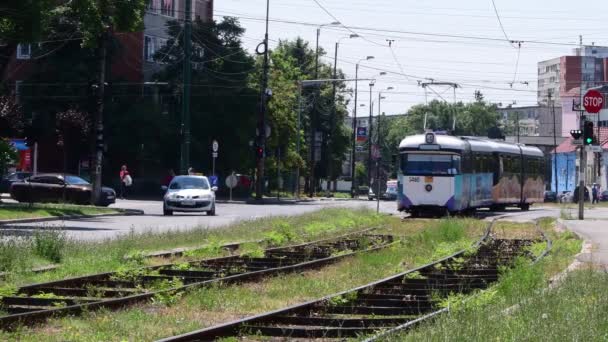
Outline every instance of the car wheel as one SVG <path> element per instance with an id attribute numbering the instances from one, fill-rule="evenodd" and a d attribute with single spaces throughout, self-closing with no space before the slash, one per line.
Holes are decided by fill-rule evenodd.
<path id="1" fill-rule="evenodd" d="M 207 215 L 210 216 L 215 216 L 216 214 L 215 204 L 214 203 L 211 209 L 212 210 L 207 211 Z"/>

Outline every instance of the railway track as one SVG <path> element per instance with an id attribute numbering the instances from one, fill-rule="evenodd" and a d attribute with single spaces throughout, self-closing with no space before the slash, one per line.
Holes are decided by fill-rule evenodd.
<path id="1" fill-rule="evenodd" d="M 371 234 L 373 228 L 336 238 L 297 245 L 263 250 L 251 255 L 240 255 L 147 267 L 119 272 L 104 273 L 24 286 L 11 296 L 5 296 L 0 299 L 0 310 L 5 313 L 0 319 L 0 329 L 8 330 L 20 324 L 32 324 L 53 316 L 72 314 L 99 308 L 119 308 L 159 296 L 216 283 L 232 283 L 246 281 L 283 272 L 291 272 L 323 266 L 360 252 L 381 249 L 391 244 L 394 238 L 390 235 Z"/>
<path id="2" fill-rule="evenodd" d="M 242 336 L 247 340 L 262 337 L 266 340 L 270 338 L 291 339 L 333 339 L 356 338 L 377 334 L 388 334 L 408 327 L 446 311 L 436 299 L 454 293 L 469 293 L 474 290 L 487 288 L 491 284 L 499 279 L 499 267 L 509 266 L 516 257 L 523 255 L 531 256 L 525 248 L 535 242 L 531 240 L 515 240 L 493 239 L 490 234 L 492 225 L 489 225 L 485 235 L 474 247 L 472 251 L 462 251 L 427 265 L 356 288 L 317 300 L 224 324 L 161 340 L 161 342 L 176 341 L 207 341 L 225 337 Z"/>

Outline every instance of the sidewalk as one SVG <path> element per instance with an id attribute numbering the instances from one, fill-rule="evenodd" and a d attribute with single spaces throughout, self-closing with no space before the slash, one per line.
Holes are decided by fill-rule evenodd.
<path id="1" fill-rule="evenodd" d="M 583 238 L 591 242 L 593 247 L 590 253 L 585 253 L 578 256 L 577 259 L 582 262 L 586 262 L 608 267 L 608 214 L 602 212 L 601 218 L 587 218 L 583 221 L 577 220 L 559 220 L 560 223 L 568 229 L 578 234 Z M 586 216 L 591 216 L 589 212 L 585 212 Z"/>

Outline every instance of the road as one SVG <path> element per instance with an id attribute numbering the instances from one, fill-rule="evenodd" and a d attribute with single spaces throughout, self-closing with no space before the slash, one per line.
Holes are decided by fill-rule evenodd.
<path id="1" fill-rule="evenodd" d="M 340 201 L 336 200 L 318 201 L 287 205 L 251 205 L 240 203 L 217 203 L 217 216 L 210 217 L 203 214 L 185 214 L 177 213 L 173 216 L 162 216 L 162 201 L 119 200 L 113 207 L 128 209 L 141 209 L 146 215 L 138 216 L 105 217 L 71 220 L 59 220 L 35 224 L 20 224 L 2 228 L 3 235 L 29 235 L 36 230 L 43 228 L 62 228 L 70 238 L 76 240 L 97 241 L 118 237 L 132 231 L 136 233 L 154 232 L 158 233 L 179 230 L 189 230 L 199 227 L 215 229 L 237 222 L 275 216 L 294 216 L 326 208 L 367 208 L 376 210 L 376 202 L 364 201 Z M 591 261 L 607 266 L 608 264 L 608 208 L 595 208 L 586 211 L 586 221 L 565 220 L 567 227 L 592 242 L 595 247 L 593 253 L 579 257 L 580 261 Z M 482 210 L 478 211 L 478 217 L 488 220 L 498 217 L 504 220 L 519 222 L 529 221 L 543 217 L 569 218 L 578 216 L 576 209 L 564 209 L 543 205 L 532 207 L 530 211 L 525 212 L 515 209 L 497 213 Z M 381 201 L 380 212 L 398 215 L 394 201 Z"/>
<path id="2" fill-rule="evenodd" d="M 173 216 L 162 216 L 162 201 L 143 201 L 119 200 L 113 207 L 128 209 L 139 209 L 144 211 L 145 215 L 139 216 L 102 217 L 71 220 L 59 220 L 41 223 L 13 225 L 2 229 L 4 234 L 25 235 L 31 234 L 35 229 L 54 227 L 62 228 L 71 239 L 82 240 L 100 240 L 117 237 L 132 231 L 136 233 L 153 232 L 163 232 L 177 230 L 189 230 L 197 227 L 214 228 L 222 227 L 240 221 L 253 220 L 273 216 L 292 216 L 332 207 L 363 208 L 376 209 L 376 202 L 362 201 L 318 201 L 301 203 L 294 205 L 251 205 L 240 203 L 217 203 L 217 216 L 207 216 L 203 214 L 177 213 Z M 382 212 L 397 214 L 395 202 L 383 201 L 380 207 Z"/>

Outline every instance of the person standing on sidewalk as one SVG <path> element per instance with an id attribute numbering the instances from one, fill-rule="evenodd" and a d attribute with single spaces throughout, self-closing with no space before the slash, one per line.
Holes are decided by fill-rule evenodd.
<path id="1" fill-rule="evenodd" d="M 124 200 L 127 193 L 127 189 L 132 183 L 132 179 L 130 175 L 126 165 L 122 165 L 121 169 L 119 174 L 121 183 L 120 188 L 120 198 Z"/>
<path id="2" fill-rule="evenodd" d="M 592 204 L 594 204 L 599 203 L 598 190 L 598 186 L 597 184 L 593 184 L 592 189 Z"/>

